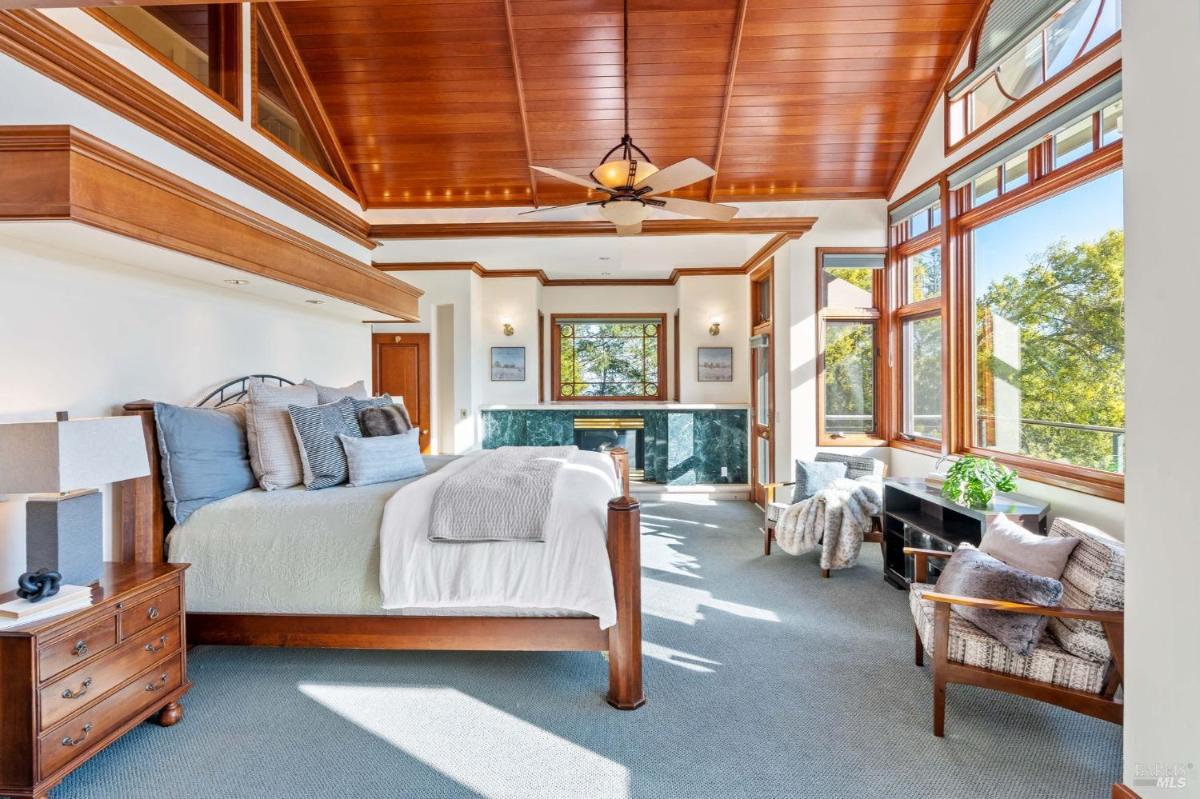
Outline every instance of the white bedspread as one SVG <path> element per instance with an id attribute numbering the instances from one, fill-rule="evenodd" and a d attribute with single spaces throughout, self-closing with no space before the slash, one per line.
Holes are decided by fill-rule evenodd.
<path id="1" fill-rule="evenodd" d="M 603 629 L 615 624 L 615 600 L 606 540 L 607 502 L 620 492 L 611 456 L 599 452 L 576 451 L 559 473 L 551 501 L 544 542 L 435 542 L 428 539 L 433 494 L 444 479 L 485 455 L 487 451 L 468 454 L 435 474 L 401 487 L 386 504 L 380 531 L 380 584 L 384 608 L 437 608 L 502 607 L 573 611 L 596 616 Z"/>

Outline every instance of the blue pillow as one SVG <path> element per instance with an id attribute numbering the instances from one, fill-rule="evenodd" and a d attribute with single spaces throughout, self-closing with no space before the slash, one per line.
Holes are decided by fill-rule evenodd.
<path id="1" fill-rule="evenodd" d="M 183 407 L 157 402 L 154 407 L 161 461 L 164 498 L 170 513 L 177 524 L 182 524 L 199 508 L 214 501 L 257 487 L 257 482 L 251 469 L 247 446 L 244 406 L 239 404 L 220 409 Z"/>
<path id="2" fill-rule="evenodd" d="M 356 437 L 342 434 L 339 438 L 344 448 L 349 470 L 349 485 L 360 486 L 405 479 L 424 475 L 427 470 L 420 448 L 420 430 L 412 429 L 406 433 L 392 436 Z"/>
<path id="3" fill-rule="evenodd" d="M 809 498 L 835 481 L 846 476 L 847 464 L 840 462 L 812 461 L 806 461 L 796 460 L 795 484 L 793 489 L 792 504 L 797 503 Z"/>

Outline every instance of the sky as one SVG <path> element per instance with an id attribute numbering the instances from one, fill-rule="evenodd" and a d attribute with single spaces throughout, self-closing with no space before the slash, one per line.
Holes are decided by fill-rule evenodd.
<path id="1" fill-rule="evenodd" d="M 1022 272 L 1027 268 L 1031 257 L 1041 253 L 1051 244 L 1063 238 L 1072 245 L 1087 241 L 1095 241 L 1111 229 L 1123 229 L 1122 174 L 1119 170 L 977 229 L 974 235 L 974 253 L 976 296 L 981 295 L 988 285 L 998 277 Z"/>

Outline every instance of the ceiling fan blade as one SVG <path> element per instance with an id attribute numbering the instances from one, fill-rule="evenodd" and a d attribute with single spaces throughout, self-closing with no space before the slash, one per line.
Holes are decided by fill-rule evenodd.
<path id="1" fill-rule="evenodd" d="M 649 188 L 648 195 L 670 191 L 709 178 L 716 174 L 712 168 L 695 158 L 689 158 L 666 167 L 639 182 L 633 187 L 635 191 L 642 189 Z"/>
<path id="2" fill-rule="evenodd" d="M 679 198 L 664 197 L 657 199 L 665 210 L 684 215 L 723 222 L 730 221 L 739 211 L 738 207 Z"/>
<path id="3" fill-rule="evenodd" d="M 518 213 L 518 215 L 525 215 L 545 212 L 577 207 L 587 206 L 600 204 L 601 201 L 594 201 L 590 202 L 583 202 L 557 206 L 546 206 Z"/>
<path id="4" fill-rule="evenodd" d="M 607 188 L 598 184 L 594 181 L 590 179 L 573 175 L 562 171 L 547 167 L 539 166 L 531 166 L 531 169 L 546 175 L 590 189 L 603 191 L 612 193 Z"/>
<path id="5" fill-rule="evenodd" d="M 616 226 L 616 232 L 619 237 L 632 236 L 640 234 L 642 231 L 642 222 L 635 223 L 637 224 L 622 226 Z"/>

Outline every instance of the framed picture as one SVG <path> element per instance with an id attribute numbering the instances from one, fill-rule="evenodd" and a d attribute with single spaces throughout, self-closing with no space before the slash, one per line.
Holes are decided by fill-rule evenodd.
<path id="1" fill-rule="evenodd" d="M 490 360 L 491 366 L 491 381 L 526 381 L 526 370 L 525 347 L 492 347 Z"/>
<path id="2" fill-rule="evenodd" d="M 698 355 L 697 359 L 698 371 L 697 378 L 698 382 L 733 382 L 733 347 L 698 347 Z"/>

